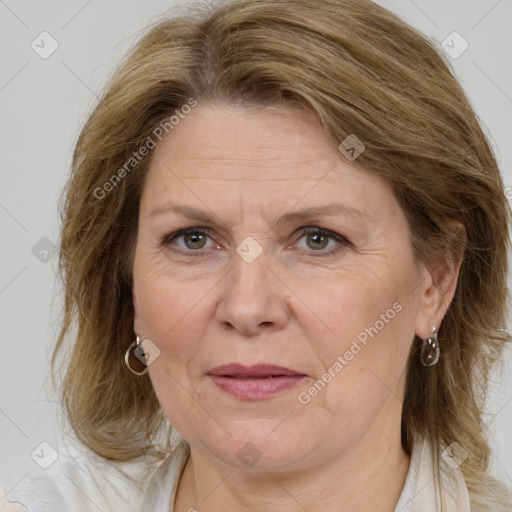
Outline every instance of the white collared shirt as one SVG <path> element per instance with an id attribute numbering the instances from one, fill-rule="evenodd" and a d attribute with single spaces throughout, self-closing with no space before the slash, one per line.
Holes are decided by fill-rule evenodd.
<path id="1" fill-rule="evenodd" d="M 19 482 L 10 482 L 6 484 L 2 495 L 7 495 L 7 505 L 5 499 L 0 502 L 1 510 L 8 512 L 105 512 L 172 512 L 173 508 L 168 505 L 174 502 L 181 473 L 190 454 L 190 447 L 174 429 L 171 437 L 174 451 L 155 469 L 143 464 L 111 463 L 102 460 L 77 443 L 67 443 L 59 449 L 59 460 L 47 469 L 32 472 Z M 439 512 L 442 499 L 444 512 L 471 512 L 468 492 L 461 471 L 441 460 L 441 478 L 443 489 L 437 492 L 432 457 L 432 446 L 426 438 L 414 445 L 405 482 L 394 512 Z M 121 471 L 128 473 L 139 485 L 133 484 Z"/>

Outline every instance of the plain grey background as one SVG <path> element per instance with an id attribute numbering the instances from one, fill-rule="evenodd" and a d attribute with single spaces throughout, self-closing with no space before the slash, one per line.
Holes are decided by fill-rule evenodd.
<path id="1" fill-rule="evenodd" d="M 175 12 L 175 1 L 147 0 L 70 0 L 66 1 L 0 0 L 0 39 L 1 43 L 0 88 L 0 141 L 1 146 L 0 201 L 1 248 L 0 285 L 1 366 L 0 383 L 0 482 L 7 476 L 21 479 L 35 464 L 30 455 L 44 441 L 54 445 L 67 429 L 58 419 L 58 402 L 48 374 L 50 353 L 58 331 L 61 300 L 55 280 L 56 257 L 53 244 L 58 244 L 59 232 L 57 202 L 68 173 L 73 146 L 80 129 L 104 85 L 121 58 L 137 39 L 143 28 L 161 18 L 162 14 Z M 491 141 L 512 198 L 512 147 L 510 133 L 512 110 L 512 0 L 379 0 L 381 4 L 394 11 L 451 53 L 445 55 L 463 85 Z M 509 349 L 503 371 L 496 374 L 492 382 L 486 418 L 493 451 L 492 472 L 512 486 L 512 358 Z M 57 45 L 56 51 L 47 55 Z"/>

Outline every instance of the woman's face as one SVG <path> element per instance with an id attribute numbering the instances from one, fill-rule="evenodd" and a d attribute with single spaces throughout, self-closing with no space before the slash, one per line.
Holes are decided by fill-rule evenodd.
<path id="1" fill-rule="evenodd" d="M 363 440 L 373 443 L 400 437 L 400 420 L 407 356 L 415 333 L 426 338 L 432 325 L 424 306 L 424 289 L 429 280 L 415 265 L 405 217 L 389 187 L 378 177 L 354 168 L 341 152 L 333 151 L 312 114 L 266 108 L 252 113 L 236 107 L 199 105 L 180 121 L 155 150 L 142 195 L 134 267 L 135 333 L 157 346 L 160 352 L 149 368 L 149 374 L 162 408 L 173 425 L 196 451 L 232 466 L 282 470 L 309 466 L 343 454 Z M 233 363 L 249 366 L 260 364 L 274 365 L 292 370 L 300 376 L 244 379 L 232 369 L 217 372 L 231 377 L 212 377 L 214 368 Z M 172 235 L 182 229 L 194 229 L 193 233 Z"/>

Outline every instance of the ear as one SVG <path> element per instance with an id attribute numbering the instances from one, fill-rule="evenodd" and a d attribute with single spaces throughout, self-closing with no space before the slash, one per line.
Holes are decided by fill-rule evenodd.
<path id="1" fill-rule="evenodd" d="M 463 225 L 457 221 L 451 221 L 452 238 L 446 241 L 433 269 L 427 269 L 423 266 L 423 276 L 420 308 L 416 323 L 416 335 L 422 338 L 426 338 L 431 334 L 433 325 L 438 329 L 455 294 L 460 269 L 463 259 L 466 240 L 466 231 Z"/>

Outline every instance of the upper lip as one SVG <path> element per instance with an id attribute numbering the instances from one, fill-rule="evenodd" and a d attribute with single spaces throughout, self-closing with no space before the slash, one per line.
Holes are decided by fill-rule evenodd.
<path id="1" fill-rule="evenodd" d="M 280 366 L 269 364 L 259 364 L 251 366 L 246 366 L 236 363 L 229 363 L 231 364 L 222 365 L 214 368 L 208 372 L 208 375 L 218 376 L 241 377 L 257 377 L 278 376 L 282 376 L 305 375 L 294 370 Z"/>

